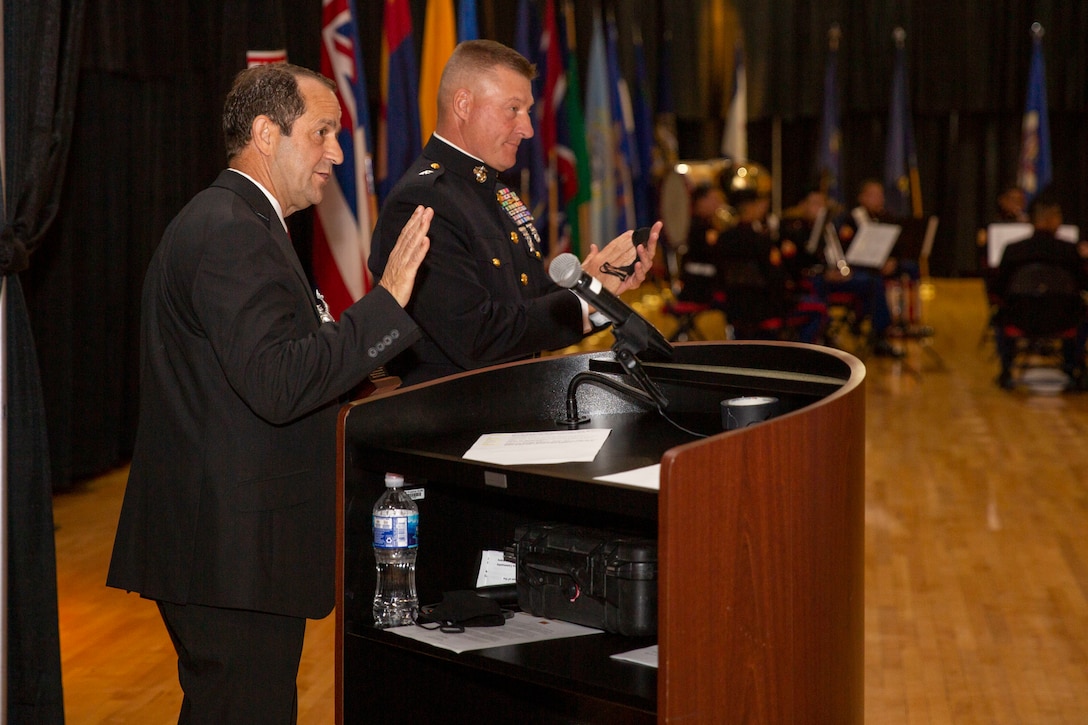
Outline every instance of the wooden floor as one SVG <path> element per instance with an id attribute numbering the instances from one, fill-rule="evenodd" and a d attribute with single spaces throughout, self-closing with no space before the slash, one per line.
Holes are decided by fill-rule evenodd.
<path id="1" fill-rule="evenodd" d="M 906 360 L 868 359 L 865 650 L 865 714 L 869 723 L 1088 723 L 1088 444 L 1088 394 L 1043 396 L 997 389 L 992 346 L 979 346 L 986 316 L 981 285 L 977 280 L 937 280 L 924 314 L 937 333 L 928 348 L 911 342 Z M 120 470 L 55 498 L 65 712 L 69 723 L 167 723 L 175 721 L 180 698 L 172 649 L 152 604 L 103 585 L 126 473 Z M 301 723 L 332 723 L 333 622 L 331 618 L 309 624 L 299 684 Z"/>

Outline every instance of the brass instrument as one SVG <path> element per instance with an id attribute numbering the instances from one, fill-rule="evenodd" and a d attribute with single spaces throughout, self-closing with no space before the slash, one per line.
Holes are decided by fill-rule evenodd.
<path id="1" fill-rule="evenodd" d="M 771 195 L 772 177 L 765 167 L 755 162 L 736 162 L 723 158 L 718 159 L 683 161 L 676 164 L 664 177 L 661 187 L 661 217 L 665 234 L 670 243 L 682 250 L 686 243 L 692 220 L 692 199 L 697 189 L 702 186 L 718 187 L 725 195 L 726 202 L 715 209 L 710 217 L 711 224 L 720 232 L 736 226 L 736 206 L 743 196 L 752 195 L 758 197 Z"/>

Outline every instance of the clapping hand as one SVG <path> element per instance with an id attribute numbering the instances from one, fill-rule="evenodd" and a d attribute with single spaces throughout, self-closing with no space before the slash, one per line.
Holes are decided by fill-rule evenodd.
<path id="1" fill-rule="evenodd" d="M 599 280 L 608 291 L 615 295 L 640 287 L 652 267 L 658 238 L 662 228 L 662 222 L 658 221 L 650 228 L 644 242 L 641 238 L 643 230 L 624 232 L 601 249 L 591 244 L 589 252 L 581 265 L 584 271 Z"/>

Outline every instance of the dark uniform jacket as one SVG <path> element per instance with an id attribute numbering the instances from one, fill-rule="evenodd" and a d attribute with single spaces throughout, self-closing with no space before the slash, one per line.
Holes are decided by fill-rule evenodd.
<path id="1" fill-rule="evenodd" d="M 334 602 L 336 420 L 339 401 L 371 371 L 419 338 L 419 329 L 384 288 L 377 287 L 343 313 L 339 323 L 320 323 L 314 294 L 289 239 L 268 198 L 248 178 L 225 170 L 211 186 L 197 195 L 169 225 L 146 273 L 142 302 L 140 404 L 138 432 L 107 583 L 152 599 L 320 618 L 330 612 Z"/>
<path id="2" fill-rule="evenodd" d="M 403 225 L 418 204 L 435 209 L 430 231 L 431 248 L 421 267 L 408 310 L 426 334 L 424 338 L 386 368 L 408 385 L 462 371 L 528 357 L 537 353 L 574 344 L 584 336 L 581 306 L 575 294 L 556 285 L 546 273 L 539 239 L 528 211 L 498 179 L 497 171 L 433 136 L 411 169 L 402 177 L 385 201 L 375 230 L 369 266 L 376 279 L 381 275 Z"/>
<path id="3" fill-rule="evenodd" d="M 1043 263 L 1066 269 L 1071 274 L 1078 289 L 1088 289 L 1088 279 L 1085 275 L 1082 261 L 1075 244 L 1056 238 L 1055 235 L 1040 231 L 1036 231 L 1031 238 L 1010 244 L 1004 250 L 999 264 L 995 287 L 995 293 L 1000 297 L 1007 293 L 1011 279 L 1018 269 L 1031 263 Z"/>

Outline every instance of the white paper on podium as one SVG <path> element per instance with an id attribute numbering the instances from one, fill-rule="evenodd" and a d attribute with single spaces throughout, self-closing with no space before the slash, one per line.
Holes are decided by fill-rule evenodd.
<path id="1" fill-rule="evenodd" d="M 1010 244 L 1030 238 L 1034 232 L 1034 226 L 1029 223 L 995 223 L 989 225 L 987 229 L 987 259 L 990 267 L 995 268 L 999 266 L 1005 248 Z M 1079 228 L 1075 225 L 1061 225 L 1055 234 L 1056 238 L 1076 244 L 1079 240 Z"/>
<path id="2" fill-rule="evenodd" d="M 467 627 L 463 632 L 444 633 L 437 629 L 428 629 L 415 625 L 410 625 L 392 628 L 386 631 L 457 653 L 474 650 L 532 642 L 596 634 L 600 634 L 603 630 L 586 627 L 562 621 L 536 617 L 524 612 L 518 612 L 501 626 L 493 627 Z"/>
<path id="3" fill-rule="evenodd" d="M 900 225 L 872 222 L 860 224 L 845 256 L 846 262 L 852 266 L 880 269 L 887 260 L 901 232 Z"/>
<path id="4" fill-rule="evenodd" d="M 484 434 L 480 436 L 470 449 L 463 455 L 464 459 L 504 465 L 527 465 L 593 461 L 611 430 L 606 427 L 580 430 L 560 430 L 533 432 Z"/>
<path id="5" fill-rule="evenodd" d="M 647 647 L 638 649 L 612 655 L 612 659 L 658 668 L 658 644 Z"/>
<path id="6" fill-rule="evenodd" d="M 481 564 L 476 583 L 477 588 L 512 584 L 516 584 L 516 562 L 506 561 L 504 551 L 484 550 L 481 554 Z"/>
<path id="7" fill-rule="evenodd" d="M 660 486 L 660 464 L 652 464 L 652 465 L 597 477 L 594 479 L 607 482 L 625 484 L 659 491 Z"/>

